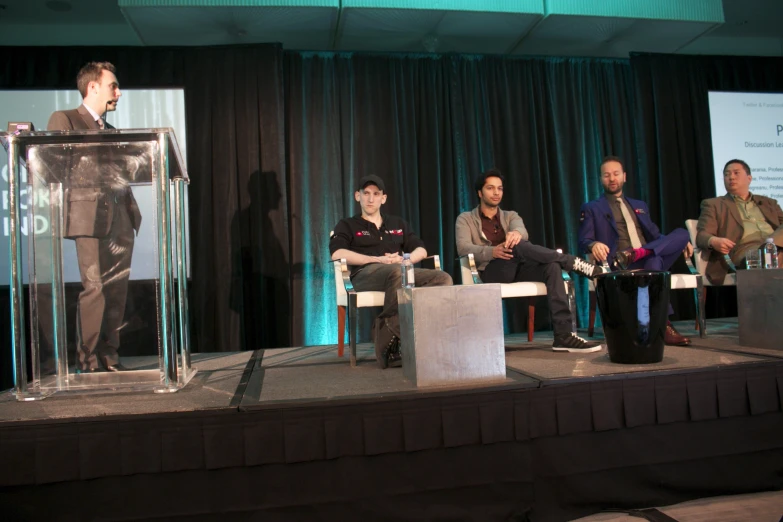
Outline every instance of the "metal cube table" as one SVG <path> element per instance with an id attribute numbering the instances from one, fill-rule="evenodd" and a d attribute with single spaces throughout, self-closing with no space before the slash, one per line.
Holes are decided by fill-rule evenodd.
<path id="1" fill-rule="evenodd" d="M 506 376 L 502 305 L 500 284 L 483 284 L 482 285 L 405 288 L 398 290 L 399 309 L 404 376 L 418 386 L 455 385 L 504 380 Z"/>
<path id="2" fill-rule="evenodd" d="M 783 350 L 783 323 L 781 319 L 781 307 L 783 307 L 783 270 L 779 269 L 737 270 L 737 284 L 739 339 L 740 345 L 744 346 L 779 350 Z"/>

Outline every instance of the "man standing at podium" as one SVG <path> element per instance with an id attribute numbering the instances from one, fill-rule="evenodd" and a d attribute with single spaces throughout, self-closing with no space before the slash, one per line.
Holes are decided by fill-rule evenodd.
<path id="1" fill-rule="evenodd" d="M 687 231 L 681 227 L 664 236 L 651 218 L 646 203 L 623 196 L 623 187 L 626 180 L 626 173 L 621 159 L 615 156 L 608 156 L 603 159 L 600 169 L 604 195 L 593 201 L 583 204 L 581 209 L 578 239 L 580 248 L 586 253 L 591 253 L 596 261 L 608 263 L 619 269 L 642 269 L 658 271 L 667 271 L 684 250 L 689 257 L 693 251 Z M 681 335 L 668 321 L 665 336 L 665 344 L 683 346 L 691 344 L 690 339 Z M 669 304 L 669 316 L 674 312 Z"/>
<path id="2" fill-rule="evenodd" d="M 123 323 L 134 240 L 134 236 L 138 233 L 142 218 L 130 186 L 116 162 L 106 154 L 88 153 L 79 158 L 75 158 L 66 175 L 64 186 L 64 237 L 75 241 L 83 292 L 79 293 L 77 313 L 77 372 L 125 371 L 119 360 L 119 331 Z M 48 123 L 47 130 L 98 130 L 114 128 L 105 121 L 106 112 L 115 110 L 121 93 L 113 64 L 106 62 L 89 62 L 77 74 L 77 86 L 84 103 L 76 109 L 53 112 Z"/>

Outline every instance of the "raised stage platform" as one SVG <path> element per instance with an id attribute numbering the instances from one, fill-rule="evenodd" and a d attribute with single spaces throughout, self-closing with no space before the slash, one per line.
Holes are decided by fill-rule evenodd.
<path id="1" fill-rule="evenodd" d="M 198 373 L 185 389 L 171 396 L 148 393 L 89 395 L 59 394 L 40 402 L 18 403 L 8 392 L 0 396 L 0 511 L 15 520 L 136 520 L 141 519 L 196 520 L 378 520 L 566 520 L 603 510 L 669 504 L 694 498 L 783 488 L 783 351 L 740 347 L 736 319 L 708 320 L 708 338 L 699 339 L 690 321 L 676 325 L 694 340 L 693 347 L 666 347 L 664 361 L 649 365 L 619 365 L 609 362 L 605 350 L 584 355 L 551 352 L 551 333 L 537 331 L 535 342 L 527 343 L 525 334 L 506 336 L 507 381 L 485 386 L 418 389 L 403 378 L 401 369 L 377 370 L 371 345 L 360 345 L 357 368 L 336 356 L 336 346 L 301 347 L 218 354 L 193 354 Z M 151 363 L 144 358 L 124 358 L 124 365 L 141 368 Z"/>

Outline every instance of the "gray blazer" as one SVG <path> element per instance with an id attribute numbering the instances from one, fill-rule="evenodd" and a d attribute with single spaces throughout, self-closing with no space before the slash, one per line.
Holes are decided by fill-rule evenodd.
<path id="1" fill-rule="evenodd" d="M 480 271 L 484 269 L 493 258 L 493 247 L 482 231 L 481 220 L 479 212 L 479 205 L 471 211 L 461 213 L 456 220 L 456 243 L 458 256 L 465 256 L 472 253 Z M 518 231 L 522 236 L 522 240 L 528 240 L 529 236 L 522 219 L 516 212 L 498 209 L 499 220 L 503 229 L 507 234 L 511 231 Z"/>
<path id="2" fill-rule="evenodd" d="M 70 239 L 81 237 L 102 238 L 109 234 L 114 213 L 123 201 L 127 209 L 132 227 L 138 235 L 142 218 L 138 205 L 130 189 L 121 195 L 109 190 L 100 183 L 99 173 L 92 172 L 84 181 L 69 180 L 64 198 L 66 207 L 63 237 Z M 57 111 L 52 114 L 47 125 L 47 130 L 100 130 L 99 126 L 84 106 L 80 105 L 77 109 Z M 76 171 L 72 170 L 68 173 L 69 178 L 75 178 Z M 115 128 L 106 123 L 107 130 Z"/>

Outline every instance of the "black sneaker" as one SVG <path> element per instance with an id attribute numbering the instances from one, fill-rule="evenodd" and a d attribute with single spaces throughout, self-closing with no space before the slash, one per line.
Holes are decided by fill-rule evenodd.
<path id="1" fill-rule="evenodd" d="M 604 272 L 601 266 L 590 263 L 578 257 L 573 257 L 573 263 L 570 270 L 589 278 L 592 278 Z"/>
<path id="2" fill-rule="evenodd" d="M 374 347 L 378 368 L 385 369 L 391 365 L 397 366 L 401 366 L 401 354 L 399 350 L 399 338 L 391 330 L 386 322 L 384 318 L 377 318 L 374 323 L 373 332 Z"/>
<path id="3" fill-rule="evenodd" d="M 555 336 L 552 348 L 553 351 L 557 351 L 575 353 L 587 353 L 599 351 L 603 348 L 602 343 L 595 341 L 586 341 L 572 332 L 567 334 Z"/>
<path id="4" fill-rule="evenodd" d="M 402 354 L 400 346 L 400 341 L 395 335 L 396 345 L 389 350 L 387 360 L 388 367 L 391 368 L 402 367 L 403 362 L 402 359 Z"/>

